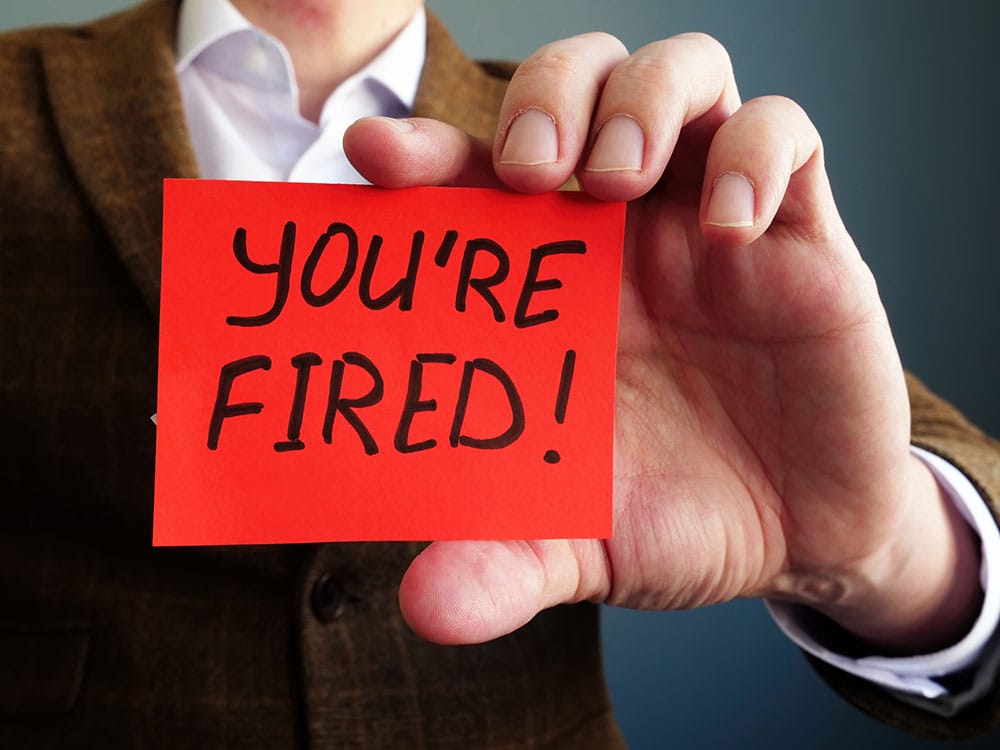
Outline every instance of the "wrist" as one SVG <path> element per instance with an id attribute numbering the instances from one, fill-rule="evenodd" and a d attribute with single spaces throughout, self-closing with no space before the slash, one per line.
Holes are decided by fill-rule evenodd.
<path id="1" fill-rule="evenodd" d="M 979 582 L 980 551 L 976 535 L 941 489 L 927 467 L 918 459 L 910 457 L 907 505 L 895 533 L 877 553 L 833 577 L 839 583 L 828 587 L 829 596 L 808 603 L 860 639 L 886 654 L 930 653 L 953 645 L 966 634 L 974 622 L 982 603 L 982 592 Z"/>

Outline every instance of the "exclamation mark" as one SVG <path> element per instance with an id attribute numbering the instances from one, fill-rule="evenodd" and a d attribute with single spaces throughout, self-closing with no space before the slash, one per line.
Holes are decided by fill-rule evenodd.
<path id="1" fill-rule="evenodd" d="M 563 424 L 571 388 L 575 365 L 576 354 L 575 350 L 567 350 L 564 356 L 554 412 L 555 419 L 558 424 Z M 554 464 L 559 462 L 561 457 L 558 451 L 551 449 L 544 454 L 543 460 L 547 463 Z"/>

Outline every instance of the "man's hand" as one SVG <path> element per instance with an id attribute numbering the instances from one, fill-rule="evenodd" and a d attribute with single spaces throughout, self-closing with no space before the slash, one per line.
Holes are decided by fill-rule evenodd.
<path id="1" fill-rule="evenodd" d="M 926 469 L 909 455 L 909 410 L 903 373 L 876 286 L 838 215 L 827 179 L 819 135 L 803 111 L 791 101 L 772 96 L 741 104 L 728 56 L 716 41 L 701 35 L 683 35 L 650 45 L 631 55 L 608 35 L 590 34 L 547 45 L 521 65 L 508 90 L 495 143 L 482 143 L 444 124 L 426 120 L 363 119 L 349 130 L 344 143 L 353 162 L 373 183 L 391 187 L 425 184 L 500 185 L 529 193 L 556 189 L 575 174 L 582 188 L 600 199 L 628 201 L 617 368 L 614 538 L 607 541 L 435 542 L 413 563 L 400 586 L 401 608 L 412 628 L 429 639 L 446 643 L 480 642 L 512 631 L 547 606 L 586 599 L 640 608 L 688 608 L 745 596 L 777 597 L 811 604 L 885 650 L 928 651 L 960 638 L 978 604 L 975 544 Z"/>

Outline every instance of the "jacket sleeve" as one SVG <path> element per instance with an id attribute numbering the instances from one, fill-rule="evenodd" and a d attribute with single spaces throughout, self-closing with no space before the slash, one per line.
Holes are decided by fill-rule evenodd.
<path id="1" fill-rule="evenodd" d="M 986 501 L 995 521 L 1000 517 L 1000 443 L 980 431 L 953 407 L 934 395 L 915 377 L 908 374 L 907 379 L 911 405 L 911 443 L 940 456 L 965 474 Z M 884 689 L 809 657 L 814 667 L 828 684 L 850 702 L 876 718 L 903 729 L 939 737 L 958 738 L 984 733 L 1000 725 L 1000 680 L 995 679 L 993 687 L 983 699 L 950 717 L 942 717 L 903 702 Z M 1000 643 L 995 637 L 989 649 L 1000 648 Z"/>

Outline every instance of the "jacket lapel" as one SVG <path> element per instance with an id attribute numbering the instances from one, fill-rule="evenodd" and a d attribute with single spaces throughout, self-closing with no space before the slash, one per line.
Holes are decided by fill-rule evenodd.
<path id="1" fill-rule="evenodd" d="M 431 12 L 427 13 L 427 54 L 414 106 L 414 116 L 431 118 L 451 124 L 479 138 L 492 138 L 496 131 L 498 115 L 507 81 L 489 74 L 485 69 L 464 55 L 443 25 Z M 511 66 L 495 65 L 493 72 L 508 78 L 513 69 Z"/>
<path id="2" fill-rule="evenodd" d="M 82 28 L 69 42 L 64 37 L 42 49 L 47 88 L 57 127 L 71 164 L 117 253 L 154 314 L 158 311 L 162 209 L 162 186 L 164 177 L 198 177 L 198 167 L 186 133 L 183 109 L 175 76 L 173 41 L 177 7 L 176 0 L 153 0 L 130 11 Z"/>
<path id="3" fill-rule="evenodd" d="M 115 250 L 155 316 L 158 310 L 161 248 L 163 178 L 169 177 L 194 178 L 199 176 L 197 161 L 189 141 L 175 71 L 174 35 L 177 19 L 178 0 L 150 0 L 134 9 L 82 28 L 71 41 L 62 38 L 42 49 L 47 88 L 57 127 L 77 178 L 99 216 Z M 443 120 L 479 137 L 492 137 L 506 82 L 490 75 L 461 52 L 440 21 L 429 12 L 427 56 L 414 107 L 414 115 Z"/>

